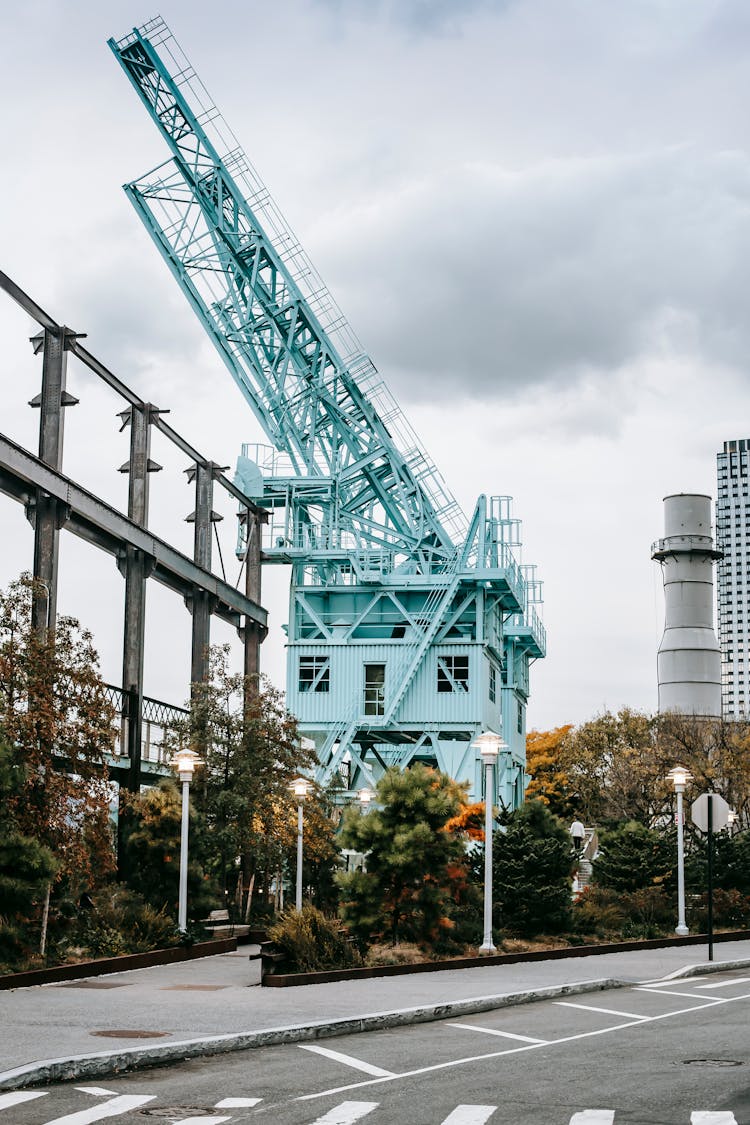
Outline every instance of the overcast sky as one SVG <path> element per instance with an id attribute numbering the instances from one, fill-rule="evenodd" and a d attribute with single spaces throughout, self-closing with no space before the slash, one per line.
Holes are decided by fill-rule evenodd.
<path id="1" fill-rule="evenodd" d="M 280 0 L 226 0 L 218 20 L 198 0 L 163 0 L 159 9 L 465 509 L 470 512 L 479 493 L 511 495 L 524 532 L 523 562 L 537 563 L 544 584 L 549 656 L 533 668 L 529 724 L 547 728 L 626 704 L 653 711 L 663 595 L 649 544 L 663 533 L 663 496 L 679 491 L 715 493 L 715 455 L 726 438 L 750 436 L 746 358 L 750 349 L 750 165 L 748 135 L 750 9 L 745 0 Z M 140 1 L 30 0 L 4 9 L 0 61 L 3 143 L 0 267 L 57 319 L 88 335 L 87 346 L 145 398 L 171 410 L 171 424 L 214 461 L 233 465 L 242 442 L 263 436 L 120 189 L 168 156 L 165 147 L 106 44 L 157 13 Z M 127 434 L 118 434 L 120 402 L 71 361 L 69 383 L 82 405 L 67 411 L 65 472 L 120 504 L 126 499 Z M 60 606 L 93 628 L 108 681 L 121 680 L 122 581 L 111 559 L 63 535 Z M 189 689 L 189 616 L 178 599 L 150 584 L 146 694 L 182 703 Z M 3 354 L 2 431 L 35 449 L 37 418 L 25 404 L 37 392 L 41 365 L 31 356 L 29 320 L 3 298 L 0 302 Z M 152 481 L 153 526 L 191 550 L 191 497 L 181 458 L 156 438 L 152 456 L 165 467 Z M 0 583 L 31 565 L 32 536 L 19 505 L 0 496 Z M 288 575 L 266 568 L 264 599 L 273 623 L 264 651 L 265 671 L 282 686 Z M 223 504 L 222 546 L 227 572 L 235 578 L 232 509 Z"/>

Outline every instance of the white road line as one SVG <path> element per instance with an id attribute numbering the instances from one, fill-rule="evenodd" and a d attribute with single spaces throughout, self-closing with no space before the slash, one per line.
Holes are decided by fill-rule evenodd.
<path id="1" fill-rule="evenodd" d="M 731 980 L 697 985 L 698 988 L 708 990 L 730 987 L 733 985 L 737 985 L 750 982 L 750 977 L 742 977 Z"/>
<path id="2" fill-rule="evenodd" d="M 315 1119 L 310 1125 L 349 1125 L 365 1116 L 378 1107 L 379 1103 L 375 1102 L 352 1102 L 342 1103 L 321 1117 Z"/>
<path id="3" fill-rule="evenodd" d="M 556 1005 L 587 1011 L 616 1016 L 622 1018 L 638 1020 L 648 1020 L 650 1017 L 627 1012 L 594 1006 L 585 1005 L 572 1002 L 566 1002 L 554 1001 Z"/>
<path id="4" fill-rule="evenodd" d="M 737 1125 L 736 1119 L 733 1113 L 727 1111 L 723 1112 L 695 1111 L 691 1115 L 691 1125 Z"/>
<path id="5" fill-rule="evenodd" d="M 584 1110 L 573 1115 L 570 1119 L 569 1125 L 612 1125 L 615 1115 L 614 1111 L 603 1109 L 594 1109 L 592 1110 Z"/>
<path id="6" fill-rule="evenodd" d="M 0 1094 L 0 1110 L 6 1109 L 19 1104 L 48 1095 L 46 1091 L 14 1091 L 12 1092 Z"/>
<path id="7" fill-rule="evenodd" d="M 702 1003 L 670 1012 L 662 1013 L 652 1017 L 638 1017 L 623 1023 L 574 1034 L 540 1044 L 526 1044 L 502 1050 L 462 1057 L 400 1073 L 389 1077 L 375 1078 L 317 1092 L 313 1094 L 301 1095 L 294 1100 L 303 1101 L 313 1100 L 367 1087 L 398 1081 L 480 1062 L 484 1063 L 507 1056 L 538 1050 L 543 1046 L 550 1049 L 567 1044 L 642 1026 L 646 1023 L 681 1017 L 694 1012 L 702 1012 L 707 1008 L 750 1000 L 750 993 L 737 997 L 708 999 L 702 998 Z"/>
<path id="8" fill-rule="evenodd" d="M 255 1106 L 261 1102 L 263 1098 L 234 1098 L 230 1097 L 217 1102 L 214 1108 L 220 1109 L 237 1108 L 247 1108 Z"/>
<path id="9" fill-rule="evenodd" d="M 475 1105 L 464 1104 L 457 1106 L 440 1125 L 484 1125 L 494 1113 L 497 1107 L 493 1105 Z"/>
<path id="10" fill-rule="evenodd" d="M 173 1121 L 171 1125 L 221 1125 L 232 1120 L 231 1116 L 208 1116 L 202 1115 L 181 1119 L 178 1121 Z"/>
<path id="11" fill-rule="evenodd" d="M 655 995 L 664 996 L 671 996 L 695 999 L 701 999 L 705 1001 L 706 1005 L 710 1005 L 716 1002 L 710 997 L 703 996 L 699 993 L 692 993 L 681 991 L 671 990 L 667 992 L 647 986 L 636 986 L 633 990 L 650 992 Z"/>
<path id="12" fill-rule="evenodd" d="M 549 1042 L 546 1040 L 539 1039 L 477 1025 L 468 1025 L 460 1023 L 449 1023 L 447 1026 L 465 1030 L 487 1034 L 519 1041 L 532 1044 L 543 1044 Z"/>
<path id="13" fill-rule="evenodd" d="M 75 1087 L 78 1091 L 90 1094 L 94 1096 L 115 1096 L 116 1092 L 115 1091 L 95 1086 L 83 1086 L 81 1087 Z"/>
<path id="14" fill-rule="evenodd" d="M 130 1095 L 121 1095 L 107 1102 L 86 1110 L 73 1113 L 46 1123 L 46 1125 L 90 1125 L 106 1118 L 120 1115 L 155 1100 L 155 1095 L 142 1096 Z"/>
<path id="15" fill-rule="evenodd" d="M 395 1077 L 394 1072 L 370 1064 L 346 1054 L 316 1045 L 298 1044 L 302 1049 L 326 1057 L 375 1077 Z"/>

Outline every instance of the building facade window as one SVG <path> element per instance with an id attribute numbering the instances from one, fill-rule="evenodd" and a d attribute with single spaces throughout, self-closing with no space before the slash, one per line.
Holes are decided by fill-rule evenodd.
<path id="1" fill-rule="evenodd" d="M 383 716 L 385 712 L 385 664 L 379 663 L 366 663 L 364 667 L 364 714 L 372 716 Z"/>
<path id="2" fill-rule="evenodd" d="M 469 688 L 469 655 L 456 655 L 446 654 L 437 656 L 437 693 L 467 693 Z"/>
<path id="3" fill-rule="evenodd" d="M 489 698 L 490 702 L 495 703 L 496 701 L 496 671 L 494 666 L 490 663 L 489 670 Z"/>
<path id="4" fill-rule="evenodd" d="M 300 692 L 309 692 L 328 693 L 330 689 L 330 658 L 326 656 L 304 656 L 299 657 L 299 668 L 298 687 Z"/>

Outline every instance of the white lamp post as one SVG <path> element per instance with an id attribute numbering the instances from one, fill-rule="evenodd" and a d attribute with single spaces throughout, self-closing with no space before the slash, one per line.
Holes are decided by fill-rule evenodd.
<path id="1" fill-rule="evenodd" d="M 492 939 L 492 871 L 493 783 L 493 769 L 501 749 L 505 745 L 499 735 L 491 731 L 485 731 L 476 738 L 474 745 L 478 746 L 484 766 L 485 782 L 485 853 L 484 876 L 484 937 L 479 952 L 489 954 L 497 951 Z"/>
<path id="2" fill-rule="evenodd" d="M 297 834 L 297 854 L 295 910 L 301 913 L 302 905 L 302 871 L 303 849 L 303 805 L 311 784 L 304 778 L 299 777 L 291 784 L 298 803 Z"/>
<path id="3" fill-rule="evenodd" d="M 667 777 L 672 780 L 677 799 L 676 815 L 678 854 L 678 923 L 675 929 L 677 935 L 686 936 L 689 932 L 685 919 L 684 847 L 683 824 L 683 795 L 687 782 L 693 778 L 686 768 L 681 766 L 677 766 L 668 772 Z"/>
<path id="4" fill-rule="evenodd" d="M 181 828 L 178 918 L 178 930 L 184 933 L 187 929 L 187 881 L 188 859 L 189 811 L 189 787 L 192 780 L 195 768 L 202 763 L 198 755 L 188 749 L 183 749 L 178 752 L 169 764 L 177 769 L 182 786 L 181 809 Z"/>
<path id="5" fill-rule="evenodd" d="M 366 787 L 362 787 L 357 793 L 357 798 L 359 802 L 362 813 L 364 814 L 372 802 L 374 797 L 373 791 Z"/>

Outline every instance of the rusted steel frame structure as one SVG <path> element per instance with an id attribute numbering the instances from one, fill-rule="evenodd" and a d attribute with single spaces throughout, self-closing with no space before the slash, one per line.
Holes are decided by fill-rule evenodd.
<path id="1" fill-rule="evenodd" d="M 200 454 L 162 418 L 164 412 L 141 399 L 80 343 L 81 335 L 56 322 L 0 270 L 0 287 L 40 325 L 42 332 L 32 340 L 36 354 L 43 353 L 42 391 L 30 404 L 40 408 L 39 457 L 0 434 L 0 490 L 23 503 L 34 530 L 34 575 L 38 583 L 33 596 L 32 623 L 37 630 L 53 628 L 56 617 L 59 530 L 63 527 L 114 556 L 125 581 L 121 747 L 128 755 L 128 767 L 117 771 L 128 788 L 137 792 L 141 778 L 141 736 L 144 704 L 143 665 L 146 581 L 150 576 L 182 595 L 192 615 L 191 683 L 201 683 L 207 678 L 211 614 L 215 614 L 235 626 L 244 642 L 244 673 L 256 677 L 259 670 L 259 646 L 267 631 L 267 614 L 260 604 L 260 528 L 267 514 L 249 500 L 224 474 L 220 467 Z M 130 459 L 119 470 L 130 474 L 127 517 L 62 474 L 63 409 L 78 402 L 66 390 L 67 352 L 71 353 L 126 400 L 128 408 L 122 412 L 123 426 L 131 426 Z M 147 530 L 149 474 L 161 468 L 150 459 L 150 432 L 154 425 L 191 460 L 190 477 L 196 484 L 195 510 L 187 519 L 195 524 L 193 560 Z M 214 482 L 218 482 L 240 505 L 240 517 L 248 528 L 244 594 L 211 572 L 211 524 L 219 518 L 212 508 Z"/>

